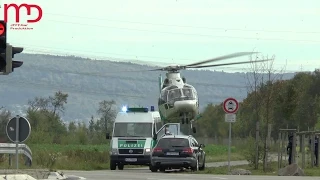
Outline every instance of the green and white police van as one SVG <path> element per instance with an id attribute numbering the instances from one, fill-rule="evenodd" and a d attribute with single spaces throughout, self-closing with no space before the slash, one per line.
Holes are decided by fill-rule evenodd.
<path id="1" fill-rule="evenodd" d="M 151 154 L 152 149 L 155 145 L 157 140 L 157 134 L 158 130 L 162 128 L 163 124 L 159 112 L 154 110 L 152 105 L 150 109 L 150 112 L 148 108 L 131 108 L 123 107 L 121 112 L 118 113 L 115 119 L 113 129 L 112 138 L 110 142 L 110 169 L 114 171 L 118 165 L 118 170 L 123 170 L 124 165 L 149 165 L 150 163 Z M 110 139 L 108 132 L 105 138 Z"/>

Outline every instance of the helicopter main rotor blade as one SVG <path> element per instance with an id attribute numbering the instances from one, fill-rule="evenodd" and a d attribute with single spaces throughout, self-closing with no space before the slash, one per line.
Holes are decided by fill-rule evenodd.
<path id="1" fill-rule="evenodd" d="M 166 71 L 166 69 L 164 68 L 157 68 L 159 69 L 155 69 L 147 70 L 148 71 Z"/>
<path id="2" fill-rule="evenodd" d="M 199 68 L 212 67 L 225 66 L 230 65 L 243 64 L 252 63 L 263 62 L 268 61 L 273 59 L 265 59 L 263 60 L 248 61 L 238 62 L 231 63 L 217 64 L 211 65 L 195 66 L 189 66 L 186 68 Z"/>
<path id="3" fill-rule="evenodd" d="M 227 59 L 243 56 L 248 55 L 259 53 L 260 52 L 237 52 L 239 53 L 235 53 L 227 55 L 222 56 L 207 60 L 201 61 L 199 62 L 186 65 L 184 65 L 184 67 L 195 66 L 202 64 L 203 64 L 216 61 Z"/>

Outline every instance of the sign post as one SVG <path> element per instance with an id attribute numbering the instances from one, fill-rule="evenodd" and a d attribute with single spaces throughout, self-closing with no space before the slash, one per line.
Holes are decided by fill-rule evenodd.
<path id="1" fill-rule="evenodd" d="M 30 135 L 31 131 L 31 127 L 29 121 L 25 118 L 18 115 L 17 116 L 9 120 L 9 121 L 6 127 L 6 133 L 10 141 L 14 142 L 16 145 L 16 169 L 18 172 L 19 164 L 19 152 L 18 154 L 19 148 L 19 143 L 21 143 L 25 141 Z"/>
<path id="2" fill-rule="evenodd" d="M 227 98 L 223 103 L 223 108 L 226 113 L 225 116 L 225 122 L 228 122 L 229 124 L 229 137 L 228 154 L 228 172 L 230 172 L 230 165 L 231 147 L 231 123 L 236 122 L 236 114 L 234 114 L 238 111 L 239 107 L 239 104 L 237 100 L 233 98 Z"/>
<path id="3" fill-rule="evenodd" d="M 15 140 L 16 146 L 16 169 L 18 172 L 19 158 L 18 154 L 19 142 L 19 123 L 20 125 L 19 121 L 19 117 L 20 118 L 18 114 L 15 119 L 16 121 L 16 136 Z"/>

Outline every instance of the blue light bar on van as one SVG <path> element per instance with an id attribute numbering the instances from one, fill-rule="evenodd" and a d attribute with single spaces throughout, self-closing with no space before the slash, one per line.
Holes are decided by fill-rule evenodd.
<path id="1" fill-rule="evenodd" d="M 127 112 L 127 108 L 128 110 L 127 106 L 123 106 L 122 108 L 122 112 Z"/>
<path id="2" fill-rule="evenodd" d="M 154 106 L 151 106 L 151 110 L 149 111 L 154 111 Z"/>

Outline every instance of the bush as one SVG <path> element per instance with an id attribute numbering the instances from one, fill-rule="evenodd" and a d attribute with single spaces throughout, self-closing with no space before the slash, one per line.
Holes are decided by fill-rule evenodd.
<path id="1" fill-rule="evenodd" d="M 256 165 L 255 161 L 256 157 L 256 143 L 254 138 L 250 137 L 249 137 L 246 142 L 246 144 L 245 142 L 241 148 L 242 150 L 241 154 L 242 153 L 245 158 L 249 163 L 250 166 L 254 166 Z M 263 155 L 264 147 L 262 142 L 260 140 L 259 142 L 259 146 L 258 157 L 259 162 L 263 160 Z"/>
<path id="2" fill-rule="evenodd" d="M 35 162 L 33 166 L 36 167 L 47 168 L 52 170 L 56 169 L 65 170 L 63 169 L 74 170 L 92 170 L 97 169 L 97 170 L 109 168 L 109 148 L 108 144 L 98 145 L 71 145 L 43 144 L 33 144 L 29 147 L 34 150 L 33 152 L 34 162 Z"/>
<path id="3" fill-rule="evenodd" d="M 42 151 L 38 151 L 35 155 L 35 161 L 37 164 L 39 166 L 43 168 L 47 168 L 51 170 L 53 168 L 57 161 L 59 157 L 61 157 L 62 154 L 59 152 L 47 151 L 49 150 L 43 149 Z"/>

